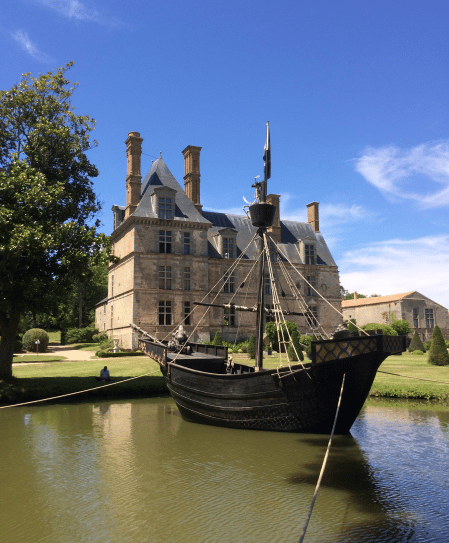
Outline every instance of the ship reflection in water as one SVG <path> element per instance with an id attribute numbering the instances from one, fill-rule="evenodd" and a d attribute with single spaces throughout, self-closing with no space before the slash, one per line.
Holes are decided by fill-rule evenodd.
<path id="1" fill-rule="evenodd" d="M 4 469 L 0 490 L 2 543 L 48 541 L 69 542 L 78 541 L 124 543 L 131 542 L 210 543 L 297 542 L 305 522 L 327 444 L 328 436 L 234 430 L 184 422 L 170 397 L 127 402 L 41 406 L 0 410 L 1 450 Z M 329 459 L 305 540 L 309 542 L 405 543 L 449 541 L 449 491 L 446 474 L 449 455 L 449 411 L 416 408 L 404 403 L 384 404 L 369 403 L 353 427 L 351 436 L 335 436 Z"/>

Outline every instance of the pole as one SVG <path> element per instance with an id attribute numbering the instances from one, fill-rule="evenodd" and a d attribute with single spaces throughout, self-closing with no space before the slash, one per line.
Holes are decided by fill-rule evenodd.
<path id="1" fill-rule="evenodd" d="M 260 371 L 263 367 L 263 343 L 264 323 L 265 303 L 264 305 L 265 291 L 264 286 L 265 272 L 265 247 L 264 236 L 265 228 L 259 228 L 259 245 L 261 253 L 261 258 L 259 270 L 259 289 L 257 307 L 256 334 L 256 352 L 255 371 Z"/>

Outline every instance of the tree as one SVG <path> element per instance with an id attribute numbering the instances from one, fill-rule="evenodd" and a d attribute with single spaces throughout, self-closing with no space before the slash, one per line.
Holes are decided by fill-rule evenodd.
<path id="1" fill-rule="evenodd" d="M 110 242 L 107 236 L 96 233 L 100 221 L 93 221 L 101 206 L 94 193 L 91 178 L 98 175 L 98 169 L 88 161 L 86 152 L 98 143 L 90 141 L 90 132 L 94 129 L 95 121 L 87 116 L 76 116 L 70 99 L 77 85 L 71 85 L 64 74 L 74 63 L 70 63 L 53 73 L 42 74 L 37 78 L 24 73 L 20 83 L 8 91 L 0 91 L 0 329 L 1 333 L 0 356 L 0 379 L 11 378 L 14 343 L 21 315 L 54 310 L 60 300 L 83 275 L 90 266 L 97 263 L 110 253 Z"/>
<path id="2" fill-rule="evenodd" d="M 392 314 L 392 321 L 390 325 L 397 333 L 399 335 L 407 335 L 412 332 L 412 329 L 409 322 L 407 320 L 403 320 L 395 319 Z"/>
<path id="3" fill-rule="evenodd" d="M 429 357 L 428 360 L 430 364 L 441 366 L 449 365 L 449 354 L 441 331 L 439 327 L 435 326 L 432 336 L 432 341 L 429 353 Z"/>
<path id="4" fill-rule="evenodd" d="M 412 352 L 416 350 L 419 350 L 423 352 L 427 352 L 422 341 L 417 331 L 415 331 L 408 349 L 409 352 Z"/>
<path id="5" fill-rule="evenodd" d="M 214 336 L 212 343 L 212 345 L 220 346 L 223 345 L 223 344 L 220 332 L 217 330 Z"/>
<path id="6" fill-rule="evenodd" d="M 356 325 L 356 320 L 355 318 L 351 318 L 349 322 L 347 327 L 348 331 L 353 333 L 354 332 L 358 332 L 359 330 Z"/>
<path id="7" fill-rule="evenodd" d="M 255 336 L 253 335 L 251 335 L 249 339 L 247 351 L 250 359 L 255 359 L 256 351 L 256 345 Z"/>
<path id="8" fill-rule="evenodd" d="M 279 340 L 288 344 L 290 340 L 289 337 L 292 336 L 293 332 L 296 331 L 298 332 L 298 326 L 295 322 L 285 321 L 285 323 L 280 323 L 279 330 L 275 322 L 270 322 L 266 323 L 265 328 L 265 332 L 267 339 L 273 347 L 273 349 L 281 353 L 284 348 L 279 346 Z"/>

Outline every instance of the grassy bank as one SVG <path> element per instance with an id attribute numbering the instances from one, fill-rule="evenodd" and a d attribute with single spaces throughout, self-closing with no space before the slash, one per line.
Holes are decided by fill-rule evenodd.
<path id="1" fill-rule="evenodd" d="M 168 394 L 164 379 L 159 370 L 159 365 L 148 358 L 139 358 L 133 357 L 107 360 L 107 365 L 113 378 L 118 384 L 97 389 L 106 383 L 97 382 L 94 377 L 99 375 L 100 370 L 104 365 L 104 361 L 93 360 L 70 362 L 57 362 L 35 365 L 13 366 L 13 380 L 9 383 L 0 382 L 0 404 L 18 403 L 67 394 L 82 390 L 90 390 L 79 395 L 68 396 L 67 401 L 73 402 L 82 401 L 90 401 L 100 399 L 120 399 Z M 127 379 L 155 371 L 155 374 L 126 382 L 119 383 Z"/>
<path id="2" fill-rule="evenodd" d="M 127 358 L 110 359 L 106 362 L 113 378 L 119 383 L 127 378 L 134 377 L 155 371 L 155 374 L 119 384 L 90 391 L 103 384 L 94 379 L 105 362 L 100 360 L 53 362 L 35 365 L 13 366 L 14 380 L 10 383 L 0 382 L 0 404 L 16 403 L 46 398 L 88 389 L 89 391 L 79 395 L 67 397 L 67 401 L 90 401 L 98 399 L 121 399 L 164 394 L 168 393 L 163 377 L 160 372 L 158 364 L 145 357 L 131 357 Z M 391 356 L 381 365 L 380 370 L 402 375 L 447 382 L 442 384 L 399 377 L 378 372 L 369 396 L 375 398 L 420 399 L 449 401 L 449 367 L 430 366 L 427 361 L 427 355 L 421 356 L 405 354 L 401 356 Z M 264 366 L 268 368 L 276 368 L 279 362 L 279 356 L 265 357 Z M 234 362 L 251 363 L 246 354 L 234 355 Z M 39 355 L 39 361 L 43 362 L 43 356 Z"/>

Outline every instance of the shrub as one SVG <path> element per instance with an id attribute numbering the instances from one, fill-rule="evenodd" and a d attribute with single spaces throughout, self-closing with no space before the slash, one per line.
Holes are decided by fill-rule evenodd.
<path id="1" fill-rule="evenodd" d="M 399 334 L 390 325 L 378 323 L 369 323 L 363 326 L 362 325 L 362 329 L 367 331 L 370 330 L 376 330 L 381 329 L 384 335 L 392 335 L 396 336 Z"/>
<path id="2" fill-rule="evenodd" d="M 289 360 L 292 361 L 304 360 L 303 352 L 300 343 L 300 335 L 298 331 L 294 331 L 292 334 L 292 341 L 289 345 L 287 352 Z"/>
<path id="3" fill-rule="evenodd" d="M 224 344 L 223 343 L 220 332 L 217 330 L 215 334 L 214 338 L 212 342 L 212 345 L 220 346 Z"/>
<path id="4" fill-rule="evenodd" d="M 352 320 L 351 318 L 348 324 L 347 328 L 349 332 L 358 332 L 359 330 L 356 325 L 355 327 L 356 321 L 356 319 L 353 318 Z"/>
<path id="5" fill-rule="evenodd" d="M 428 360 L 430 364 L 441 366 L 449 365 L 449 356 L 443 336 L 439 327 L 435 326 L 432 336 L 432 342 L 431 347 L 429 352 L 429 356 Z"/>
<path id="6" fill-rule="evenodd" d="M 49 338 L 48 333 L 41 329 L 35 328 L 27 331 L 24 335 L 22 341 L 24 349 L 28 351 L 36 352 L 36 346 L 35 342 L 38 340 L 41 342 L 37 346 L 37 350 L 42 353 L 46 352 L 49 342 Z"/>
<path id="7" fill-rule="evenodd" d="M 428 340 L 423 343 L 423 344 L 425 348 L 426 351 L 429 351 L 431 346 L 431 340 Z"/>
<path id="8" fill-rule="evenodd" d="M 69 344 L 80 343 L 90 343 L 94 342 L 92 337 L 100 332 L 93 326 L 89 326 L 82 328 L 71 328 L 66 330 L 64 335 L 65 343 Z"/>
<path id="9" fill-rule="evenodd" d="M 411 353 L 414 355 L 424 355 L 425 353 L 421 350 L 415 350 Z"/>
<path id="10" fill-rule="evenodd" d="M 410 352 L 414 352 L 415 350 L 419 350 L 425 352 L 426 352 L 426 350 L 416 330 L 414 334 L 408 349 Z"/>
<path id="11" fill-rule="evenodd" d="M 141 356 L 145 354 L 140 351 L 131 351 L 127 352 L 119 351 L 118 352 L 104 351 L 101 350 L 96 352 L 95 356 L 100 357 L 98 358 L 120 357 L 124 357 Z"/>
<path id="12" fill-rule="evenodd" d="M 289 342 L 289 335 L 291 336 L 294 331 L 298 331 L 298 325 L 293 322 L 286 321 L 285 326 L 282 322 L 279 332 L 279 337 L 277 329 L 276 324 L 277 323 L 271 322 L 266 323 L 265 329 L 265 333 L 267 337 L 267 340 L 271 343 L 273 350 L 280 351 L 279 344 L 278 340 L 280 335 L 281 341 L 285 341 Z M 287 330 L 288 330 L 289 334 L 288 335 Z M 284 349 L 284 345 L 282 348 Z"/>
<path id="13" fill-rule="evenodd" d="M 256 349 L 256 343 L 254 335 L 251 335 L 251 336 L 248 343 L 247 350 L 248 354 L 250 359 L 255 359 Z"/>
<path id="14" fill-rule="evenodd" d="M 23 347 L 22 341 L 21 341 L 18 339 L 15 340 L 14 352 L 16 353 L 20 353 L 22 351 Z"/>
<path id="15" fill-rule="evenodd" d="M 106 332 L 100 332 L 98 333 L 93 335 L 92 338 L 93 342 L 97 343 L 101 343 L 104 341 L 108 340 L 108 336 Z"/>
<path id="16" fill-rule="evenodd" d="M 392 328 L 396 331 L 398 335 L 406 335 L 412 332 L 412 329 L 409 322 L 406 320 L 399 320 L 393 319 L 391 325 Z"/>
<path id="17" fill-rule="evenodd" d="M 111 339 L 107 339 L 103 341 L 102 341 L 100 345 L 100 349 L 99 350 L 105 351 L 111 348 L 113 348 L 114 344 L 113 340 Z"/>

